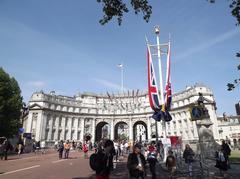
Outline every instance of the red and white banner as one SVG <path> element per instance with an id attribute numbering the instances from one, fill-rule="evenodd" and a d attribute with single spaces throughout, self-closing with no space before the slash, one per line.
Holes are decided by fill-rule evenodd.
<path id="1" fill-rule="evenodd" d="M 154 68 L 153 64 L 150 50 L 149 45 L 147 50 L 148 66 L 148 89 L 150 105 L 152 109 L 156 112 L 160 110 L 161 109 L 159 97 L 158 90 L 156 82 L 155 71 L 154 73 Z"/>
<path id="2" fill-rule="evenodd" d="M 172 97 L 171 86 L 170 70 L 170 53 L 171 55 L 170 41 L 168 47 L 167 62 L 166 78 L 165 96 L 165 110 L 169 110 L 171 106 Z"/>

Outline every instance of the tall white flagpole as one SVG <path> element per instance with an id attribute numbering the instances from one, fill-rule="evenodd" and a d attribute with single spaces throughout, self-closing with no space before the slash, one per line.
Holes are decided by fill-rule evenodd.
<path id="1" fill-rule="evenodd" d="M 162 75 L 161 60 L 161 56 L 160 45 L 159 38 L 160 30 L 159 26 L 155 26 L 154 28 L 156 36 L 157 36 L 157 50 L 158 54 L 157 52 L 159 64 L 159 71 L 160 87 L 160 104 L 163 105 L 164 105 L 164 100 L 163 85 Z"/>
<path id="2" fill-rule="evenodd" d="M 123 95 L 124 90 L 123 89 L 123 63 L 119 64 L 118 65 L 118 66 L 121 70 L 121 92 Z"/>

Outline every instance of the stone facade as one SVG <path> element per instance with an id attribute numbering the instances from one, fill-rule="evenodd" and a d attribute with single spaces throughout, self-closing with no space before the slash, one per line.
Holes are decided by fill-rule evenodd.
<path id="1" fill-rule="evenodd" d="M 97 128 L 103 124 L 108 124 L 110 127 L 110 138 L 112 139 L 116 138 L 115 127 L 122 122 L 128 126 L 129 140 L 133 141 L 141 133 L 135 134 L 134 132 L 138 123 L 145 127 L 145 138 L 149 141 L 156 132 L 156 127 L 154 119 L 151 117 L 153 112 L 149 104 L 148 93 L 136 91 L 131 94 L 123 94 L 105 95 L 89 93 L 83 93 L 72 97 L 57 95 L 53 92 L 47 94 L 41 91 L 41 92 L 34 92 L 29 102 L 29 113 L 23 122 L 23 126 L 26 132 L 30 132 L 37 141 L 45 140 L 48 143 L 52 143 L 56 140 L 68 140 L 83 141 L 85 136 L 87 135 L 91 136 L 92 143 L 95 141 Z M 205 105 L 209 112 L 210 120 L 213 125 L 210 127 L 215 139 L 218 140 L 219 138 L 217 118 L 215 108 L 215 103 L 212 91 L 206 86 L 197 84 L 191 87 L 187 87 L 184 91 L 177 93 L 172 96 L 172 108 L 170 112 L 174 120 L 166 123 L 160 122 L 157 123 L 158 135 L 163 137 L 168 136 L 181 136 L 182 140 L 186 142 L 198 140 L 198 132 L 196 124 L 196 121 L 191 121 L 191 116 L 188 108 L 197 101 L 199 92 L 201 92 L 208 101 Z"/>
<path id="2" fill-rule="evenodd" d="M 232 147 L 236 141 L 240 146 L 240 116 L 238 115 L 239 116 L 234 116 L 218 117 L 218 130 L 220 139 L 226 140 L 230 140 Z"/>

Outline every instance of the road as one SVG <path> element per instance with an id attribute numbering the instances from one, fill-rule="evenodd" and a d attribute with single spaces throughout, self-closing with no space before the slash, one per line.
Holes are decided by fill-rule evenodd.
<path id="1" fill-rule="evenodd" d="M 73 151 L 70 152 L 70 158 L 58 160 L 58 154 L 55 150 L 51 150 L 44 154 L 24 154 L 20 156 L 14 155 L 10 156 L 8 161 L 0 160 L 0 179 L 64 179 L 90 179 L 95 178 L 94 172 L 89 166 L 89 160 L 83 158 L 83 152 Z M 113 179 L 129 179 L 128 172 L 126 165 L 127 156 L 120 158 L 120 162 L 116 163 L 116 167 L 109 178 Z M 157 175 L 157 179 L 165 179 L 170 178 L 164 164 L 158 164 L 156 170 Z M 231 168 L 228 172 L 228 178 L 232 179 L 239 178 L 240 173 L 239 168 L 239 164 L 232 164 Z M 208 162 L 210 178 L 219 178 L 217 179 L 224 178 L 219 176 L 217 169 L 214 167 L 215 163 L 213 160 Z M 196 174 L 192 179 L 199 179 L 206 178 L 201 175 Z M 172 178 L 188 178 L 183 174 L 177 175 Z M 180 172 L 184 173 L 186 169 L 183 162 Z M 151 175 L 148 168 L 146 179 L 151 179 Z M 196 167 L 193 169 L 200 171 L 197 166 L 197 163 L 195 163 Z"/>
<path id="2" fill-rule="evenodd" d="M 58 153 L 55 151 L 51 151 L 46 154 L 26 154 L 20 157 L 16 156 L 10 156 L 8 161 L 0 161 L 0 179 L 45 179 L 43 178 L 50 179 L 75 179 L 90 178 L 94 175 L 94 171 L 91 170 L 88 163 L 89 163 L 88 159 L 84 159 L 82 152 L 72 151 L 70 153 L 70 158 L 66 159 L 58 160 Z"/>

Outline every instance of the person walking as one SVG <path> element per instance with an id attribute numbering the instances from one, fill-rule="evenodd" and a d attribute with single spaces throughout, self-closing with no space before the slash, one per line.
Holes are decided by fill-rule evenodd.
<path id="1" fill-rule="evenodd" d="M 223 153 L 227 163 L 228 168 L 230 168 L 229 157 L 231 154 L 231 150 L 229 146 L 225 141 L 224 139 L 222 142 L 221 148 L 222 146 Z"/>
<path id="2" fill-rule="evenodd" d="M 168 155 L 166 159 L 166 166 L 171 176 L 172 176 L 176 169 L 176 159 L 173 154 L 173 152 L 174 151 L 170 150 L 168 151 Z"/>
<path id="3" fill-rule="evenodd" d="M 89 149 L 86 141 L 83 145 L 84 158 L 87 159 L 88 157 L 88 151 Z"/>
<path id="4" fill-rule="evenodd" d="M 129 154 L 127 162 L 127 167 L 129 171 L 130 177 L 130 179 L 144 179 L 145 173 L 146 161 L 144 155 L 140 153 L 141 149 L 141 145 L 137 144 L 135 144 L 133 148 L 133 152 Z"/>
<path id="5" fill-rule="evenodd" d="M 8 154 L 9 149 L 11 152 L 13 149 L 13 147 L 10 141 L 6 138 L 3 144 L 4 146 L 4 159 L 7 160 Z"/>
<path id="6" fill-rule="evenodd" d="M 192 149 L 191 149 L 189 144 L 186 144 L 185 149 L 183 155 L 184 160 L 185 158 L 185 163 L 187 163 L 188 167 L 189 176 L 192 177 L 192 164 L 194 160 L 194 155 L 195 155 Z"/>
<path id="7" fill-rule="evenodd" d="M 0 137 L 0 157 L 2 161 L 4 157 L 5 144 L 4 146 L 5 137 Z"/>
<path id="8" fill-rule="evenodd" d="M 59 159 L 62 159 L 63 151 L 64 151 L 64 147 L 63 140 L 61 140 L 58 146 L 58 150 L 57 148 L 59 155 Z"/>
<path id="9" fill-rule="evenodd" d="M 152 175 L 152 179 L 156 179 L 156 170 L 157 154 L 157 150 L 155 146 L 155 142 L 153 140 L 150 145 L 149 145 L 147 150 L 148 152 L 147 156 L 147 160 L 149 164 L 150 171 Z"/>
<path id="10" fill-rule="evenodd" d="M 220 146 L 218 150 L 215 155 L 216 163 L 215 167 L 219 169 L 220 173 L 220 175 L 226 177 L 227 175 L 227 173 L 226 173 L 228 169 L 227 161 L 225 156 L 224 154 L 224 150 L 222 146 Z"/>
<path id="11" fill-rule="evenodd" d="M 19 140 L 17 144 L 18 153 L 19 157 L 23 152 L 24 144 L 22 139 L 20 135 Z"/>
<path id="12" fill-rule="evenodd" d="M 109 179 L 109 176 L 111 172 L 113 169 L 113 157 L 115 154 L 114 145 L 112 140 L 106 140 L 104 144 L 103 149 L 100 147 L 97 151 L 97 153 L 91 155 L 90 158 L 90 164 L 95 165 L 95 167 L 91 166 L 92 167 L 93 167 L 96 172 L 96 179 Z M 95 157 L 92 157 L 92 155 L 94 156 L 95 154 Z"/>
<path id="13" fill-rule="evenodd" d="M 68 139 L 64 145 L 64 149 L 65 153 L 64 152 L 65 158 L 66 160 L 69 156 L 69 154 L 71 146 L 69 142 L 69 141 Z"/>

